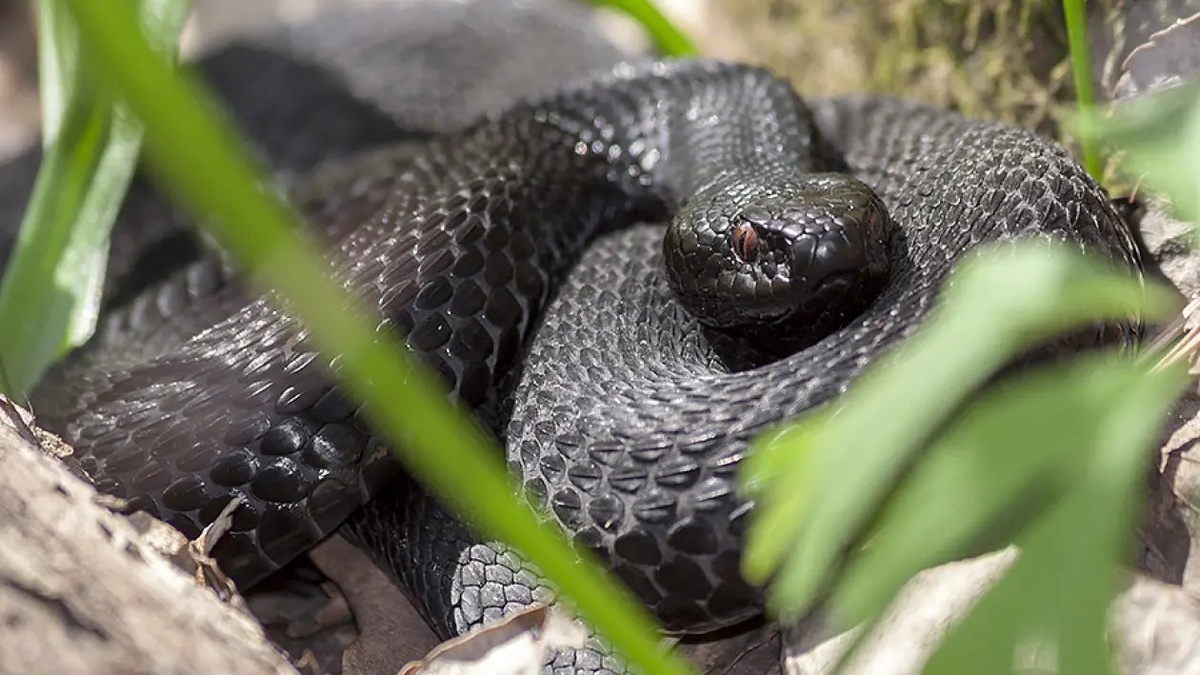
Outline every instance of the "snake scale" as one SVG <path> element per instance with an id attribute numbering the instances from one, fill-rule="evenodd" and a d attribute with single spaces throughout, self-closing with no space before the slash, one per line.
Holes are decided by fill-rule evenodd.
<path id="1" fill-rule="evenodd" d="M 622 66 L 560 86 L 397 154 L 374 154 L 300 202 L 326 239 L 337 271 L 444 378 L 454 397 L 506 444 L 509 466 L 529 495 L 581 545 L 595 551 L 671 631 L 703 633 L 759 614 L 761 592 L 741 580 L 738 569 L 742 530 L 751 506 L 735 496 L 731 480 L 755 433 L 838 396 L 870 362 L 919 326 L 953 263 L 978 244 L 1031 237 L 1070 243 L 1139 270 L 1135 243 L 1103 192 L 1059 146 L 1028 132 L 886 98 L 801 99 L 781 80 L 761 68 L 698 60 Z M 215 553 L 225 570 L 245 586 L 259 580 L 341 525 L 413 591 L 437 631 L 449 636 L 544 596 L 535 572 L 504 547 L 480 541 L 402 474 L 350 402 L 329 384 L 337 363 L 308 348 L 298 327 L 264 297 L 248 297 L 219 261 L 205 257 L 113 310 L 103 333 L 53 373 L 34 398 L 40 422 L 64 435 L 97 485 L 195 535 L 234 495 L 244 500 Z M 702 222 L 714 242 L 779 269 L 770 228 L 808 209 L 797 189 L 821 171 L 842 171 L 872 188 L 891 226 L 873 234 L 886 276 L 876 264 L 863 291 L 838 281 L 832 300 L 783 325 L 774 309 L 751 331 L 715 331 L 719 311 L 701 306 L 716 292 L 671 288 L 665 266 L 662 221 Z M 703 258 L 693 266 L 719 276 L 723 263 Z M 563 668 L 596 671 L 613 665 L 580 661 Z M 784 351 L 763 339 L 786 327 Z M 760 249 L 743 246 L 749 221 Z M 808 251 L 819 267 L 839 258 Z"/>

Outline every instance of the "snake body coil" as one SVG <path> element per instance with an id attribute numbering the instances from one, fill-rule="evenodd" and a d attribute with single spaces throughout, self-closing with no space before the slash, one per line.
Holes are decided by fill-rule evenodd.
<path id="1" fill-rule="evenodd" d="M 1060 148 L 1027 132 L 882 99 L 821 101 L 810 111 L 784 82 L 758 68 L 698 61 L 631 66 L 557 90 L 431 144 L 385 173 L 348 181 L 342 199 L 323 202 L 312 216 L 330 240 L 330 254 L 342 279 L 370 301 L 444 379 L 455 397 L 507 443 L 510 464 L 528 490 L 582 544 L 597 551 L 672 630 L 705 630 L 756 614 L 758 595 L 738 574 L 741 533 L 749 506 L 735 498 L 731 481 L 751 437 L 766 426 L 821 404 L 844 390 L 865 365 L 920 324 L 954 260 L 979 243 L 1029 236 L 1071 242 L 1137 270 L 1137 249 L 1103 193 Z M 119 359 L 73 374 L 69 395 L 46 393 L 38 409 L 46 425 L 63 433 L 102 490 L 127 498 L 194 536 L 235 495 L 244 501 L 216 552 L 225 570 L 244 585 L 260 579 L 333 530 L 399 473 L 350 403 L 327 383 L 331 362 L 309 349 L 296 325 L 262 298 L 245 303 L 214 280 L 212 268 L 199 267 L 179 279 L 188 293 L 206 298 L 189 316 L 219 320 L 150 360 Z M 741 338 L 710 331 L 725 303 L 701 322 L 685 310 L 665 283 L 661 228 L 629 225 L 677 215 L 709 223 L 711 238 L 739 247 L 738 218 L 762 228 L 782 213 L 758 208 L 814 171 L 846 169 L 874 190 L 894 225 L 875 233 L 879 250 L 850 242 L 867 262 L 886 255 L 888 271 L 869 293 L 850 292 L 852 302 L 801 312 L 824 332 L 804 337 L 805 348 L 782 358 L 751 355 Z M 455 527 L 420 493 L 400 491 L 357 516 L 353 526 L 400 577 L 410 580 L 442 633 L 457 632 L 532 598 L 537 579 Z M 713 293 L 698 289 L 688 306 L 705 304 Z M 779 312 L 761 312 L 777 330 Z"/>

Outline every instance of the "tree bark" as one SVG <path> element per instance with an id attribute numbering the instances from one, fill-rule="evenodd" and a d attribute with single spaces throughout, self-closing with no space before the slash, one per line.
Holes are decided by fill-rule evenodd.
<path id="1" fill-rule="evenodd" d="M 29 417 L 0 397 L 0 673 L 297 673 L 265 638 L 258 622 L 199 585 L 155 550 L 128 519 L 102 506 L 94 490 L 30 441 L 53 440 L 33 431 Z"/>

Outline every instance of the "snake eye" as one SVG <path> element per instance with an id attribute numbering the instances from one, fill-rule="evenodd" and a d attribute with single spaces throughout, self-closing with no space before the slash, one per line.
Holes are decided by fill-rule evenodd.
<path id="1" fill-rule="evenodd" d="M 747 263 L 753 263 L 757 256 L 759 243 L 759 238 L 756 230 L 750 223 L 741 223 L 732 231 L 732 239 L 733 249 L 738 258 Z"/>

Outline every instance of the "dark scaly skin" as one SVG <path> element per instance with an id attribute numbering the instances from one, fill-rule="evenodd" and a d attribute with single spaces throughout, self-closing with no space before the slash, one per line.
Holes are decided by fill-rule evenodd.
<path id="1" fill-rule="evenodd" d="M 694 62 L 621 68 L 614 75 L 576 85 L 540 101 L 520 105 L 457 136 L 433 143 L 390 183 L 387 204 L 373 217 L 340 216 L 324 226 L 333 241 L 330 254 L 343 278 L 407 336 L 409 346 L 442 374 L 458 402 L 475 411 L 486 426 L 497 428 L 499 381 L 511 370 L 533 322 L 556 283 L 599 229 L 663 215 L 732 167 L 750 173 L 771 166 L 782 180 L 813 167 L 811 125 L 807 111 L 787 85 L 758 68 Z M 71 396 L 37 402 L 46 424 L 64 434 L 99 487 L 159 515 L 188 534 L 196 534 L 235 495 L 244 501 L 215 552 L 230 575 L 244 585 L 262 578 L 328 533 L 396 474 L 394 465 L 356 416 L 356 407 L 326 385 L 328 362 L 309 349 L 289 319 L 260 298 L 174 350 L 146 364 L 126 363 L 76 376 Z M 717 114 L 730 120 L 716 127 L 706 121 Z"/>
<path id="2" fill-rule="evenodd" d="M 731 480 L 756 431 L 834 398 L 886 349 L 913 333 L 933 303 L 952 263 L 978 244 L 1024 237 L 1064 242 L 1106 256 L 1135 272 L 1140 266 L 1133 240 L 1102 192 L 1061 148 L 1028 132 L 888 99 L 851 98 L 813 103 L 820 129 L 844 154 L 855 176 L 875 188 L 898 228 L 888 243 L 893 272 L 877 301 L 848 324 L 791 357 L 734 373 L 727 357 L 745 346 L 705 330 L 674 298 L 661 265 L 662 228 L 645 226 L 606 235 L 590 247 L 546 312 L 516 388 L 506 438 L 510 467 L 549 515 L 607 563 L 672 631 L 695 632 L 735 623 L 759 612 L 759 593 L 742 582 L 737 572 L 742 528 L 749 507 L 734 497 Z M 429 592 L 419 596 L 442 633 L 453 634 L 548 596 L 521 561 L 498 544 L 479 544 L 468 532 L 447 527 L 423 529 L 426 518 L 443 523 L 449 517 L 423 494 L 388 492 L 352 521 L 352 528 L 401 580 Z M 562 673 L 596 670 L 604 648 L 594 644 L 591 650 L 559 659 Z"/>
<path id="3" fill-rule="evenodd" d="M 541 329 L 556 339 L 535 341 L 517 391 L 507 438 L 508 458 L 525 485 L 581 543 L 596 551 L 672 630 L 715 628 L 755 614 L 757 594 L 740 580 L 737 554 L 748 506 L 734 497 L 731 481 L 755 433 L 835 397 L 890 346 L 911 334 L 933 303 L 951 264 L 979 243 L 1025 237 L 1062 241 L 1104 255 L 1133 270 L 1139 260 L 1130 235 L 1099 189 L 1058 146 L 1027 132 L 887 99 L 845 99 L 815 105 L 821 127 L 845 153 L 855 175 L 873 187 L 888 207 L 899 230 L 889 243 L 893 273 L 878 299 L 847 325 L 795 355 L 747 371 L 731 372 L 714 362 L 716 342 L 672 298 L 648 232 L 618 234 L 601 243 L 571 274 Z M 583 344 L 578 357 L 570 357 L 570 346 Z"/>
<path id="4" fill-rule="evenodd" d="M 511 463 L 577 539 L 601 552 L 672 630 L 703 630 L 755 614 L 757 594 L 735 576 L 745 506 L 735 502 L 729 480 L 751 434 L 770 422 L 819 404 L 842 390 L 865 364 L 919 323 L 951 261 L 979 241 L 1035 234 L 1077 242 L 1136 268 L 1134 248 L 1102 194 L 1060 150 L 1025 133 L 887 102 L 844 106 L 836 138 L 859 176 L 877 188 L 902 230 L 889 241 L 894 269 L 883 295 L 859 319 L 793 358 L 741 375 L 714 373 L 710 347 L 646 267 L 625 271 L 644 281 L 636 327 L 627 313 L 631 303 L 606 299 L 600 277 L 617 273 L 613 261 L 578 269 L 562 297 L 611 321 L 598 327 L 546 321 L 544 346 L 566 360 L 561 370 L 535 349 L 522 381 L 507 434 Z M 617 78 L 616 94 L 592 85 L 563 94 L 559 116 L 523 109 L 477 128 L 475 137 L 436 144 L 398 184 L 384 217 L 330 226 L 346 277 L 380 305 L 490 427 L 499 424 L 499 386 L 548 293 L 584 243 L 600 226 L 668 213 L 707 177 L 678 171 L 680 154 L 705 145 L 670 133 L 652 167 L 645 159 L 689 107 L 714 104 L 742 147 L 773 147 L 783 133 L 783 156 L 754 156 L 752 165 L 816 167 L 802 106 L 781 113 L 778 105 L 796 106 L 791 93 L 755 70 L 683 66 L 690 74 L 649 75 L 635 86 Z M 236 491 L 253 498 L 218 554 L 245 583 L 265 573 L 330 529 L 394 473 L 346 402 L 328 390 L 318 361 L 292 333 L 290 324 L 260 299 L 169 356 L 147 365 L 129 365 L 83 381 L 89 395 L 59 417 L 105 488 L 133 497 L 191 533 Z M 535 204 L 546 213 L 571 214 L 575 229 L 524 242 L 498 263 L 490 234 L 467 235 L 473 216 L 458 217 L 472 200 L 451 195 L 455 186 L 513 196 L 511 204 Z M 497 610 L 465 581 L 480 558 L 451 571 L 459 590 L 425 605 L 446 608 L 444 631 L 458 631 Z M 638 230 L 617 237 L 608 254 L 632 264 Z M 672 100 L 683 91 L 694 96 L 653 123 L 650 102 Z M 486 228 L 509 207 L 475 213 Z M 409 221 L 408 213 L 420 214 L 417 230 L 386 230 Z M 159 462 L 146 462 L 142 447 L 162 447 Z M 527 580 L 492 581 L 506 590 L 527 587 Z M 544 171 L 545 182 L 525 181 L 529 169 Z M 725 129 L 684 127 L 686 133 L 724 133 Z M 549 166 L 531 160 L 550 156 L 547 147 L 560 151 Z M 436 273 L 454 269 L 463 277 L 439 281 Z M 516 592 L 501 600 L 505 606 L 526 601 Z M 413 560 L 391 562 L 401 577 Z M 437 535 L 419 528 L 410 540 Z M 591 152 L 573 153 L 580 139 Z M 709 76 L 715 90 L 697 83 Z"/>

